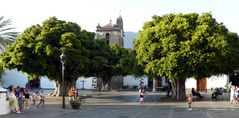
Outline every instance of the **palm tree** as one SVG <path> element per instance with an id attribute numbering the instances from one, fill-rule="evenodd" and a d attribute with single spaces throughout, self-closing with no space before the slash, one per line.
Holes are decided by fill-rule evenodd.
<path id="1" fill-rule="evenodd" d="M 7 26 L 11 25 L 12 22 L 11 19 L 3 20 L 4 17 L 2 15 L 0 18 L 0 51 L 4 51 L 6 46 L 10 44 L 15 41 L 16 38 L 18 34 L 17 32 L 8 32 L 13 29 L 14 29 L 13 27 L 9 27 Z"/>
<path id="2" fill-rule="evenodd" d="M 4 73 L 4 69 L 1 61 L 0 64 L 0 88 L 3 83 L 2 76 Z"/>
<path id="3" fill-rule="evenodd" d="M 3 20 L 3 16 L 1 16 L 0 19 L 0 53 L 5 50 L 5 47 L 15 41 L 16 38 L 18 33 L 16 32 L 8 32 L 14 28 L 12 27 L 7 27 L 12 24 L 10 23 L 12 22 L 11 19 Z M 4 74 L 4 70 L 1 60 L 0 63 L 0 84 L 4 83 L 3 82 L 2 78 L 2 74 Z"/>

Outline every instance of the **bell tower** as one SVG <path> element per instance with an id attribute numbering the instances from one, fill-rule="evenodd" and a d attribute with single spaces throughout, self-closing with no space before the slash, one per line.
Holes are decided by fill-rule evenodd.
<path id="1" fill-rule="evenodd" d="M 115 44 L 121 46 L 119 47 L 124 47 L 124 39 L 123 41 L 124 35 L 123 24 L 123 20 L 120 14 L 116 21 L 116 24 L 112 24 L 111 19 L 109 24 L 108 22 L 108 24 L 104 26 L 100 26 L 100 24 L 98 24 L 96 31 L 96 37 L 94 38 L 99 39 L 104 38 L 106 39 L 108 44 L 110 45 L 114 45 Z"/>

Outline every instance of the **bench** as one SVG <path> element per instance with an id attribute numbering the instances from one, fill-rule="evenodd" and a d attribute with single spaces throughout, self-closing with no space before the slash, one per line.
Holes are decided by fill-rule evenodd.
<path id="1" fill-rule="evenodd" d="M 164 91 L 165 87 L 159 86 L 157 87 L 155 87 L 157 91 Z"/>
<path id="2" fill-rule="evenodd" d="M 196 99 L 201 99 L 203 97 L 200 93 L 193 90 L 194 91 L 191 91 L 193 97 L 196 96 L 198 98 Z"/>
<path id="3" fill-rule="evenodd" d="M 219 97 L 217 96 L 221 96 L 221 99 L 223 99 L 223 89 L 222 88 L 218 89 L 220 88 L 216 88 L 214 92 L 212 94 L 212 99 L 215 99 Z"/>

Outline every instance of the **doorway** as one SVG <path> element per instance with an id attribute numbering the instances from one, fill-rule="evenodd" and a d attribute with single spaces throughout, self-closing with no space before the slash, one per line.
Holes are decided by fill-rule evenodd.
<path id="1" fill-rule="evenodd" d="M 206 82 L 207 84 L 207 78 L 206 77 L 204 78 L 197 79 L 197 91 L 200 91 L 207 92 L 206 84 L 207 86 Z"/>

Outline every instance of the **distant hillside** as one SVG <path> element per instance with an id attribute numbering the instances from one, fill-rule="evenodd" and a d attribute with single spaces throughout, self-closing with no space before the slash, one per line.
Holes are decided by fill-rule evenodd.
<path id="1" fill-rule="evenodd" d="M 133 48 L 133 39 L 137 37 L 139 35 L 137 33 L 133 32 L 125 32 L 124 43 L 124 47 L 127 48 Z"/>

